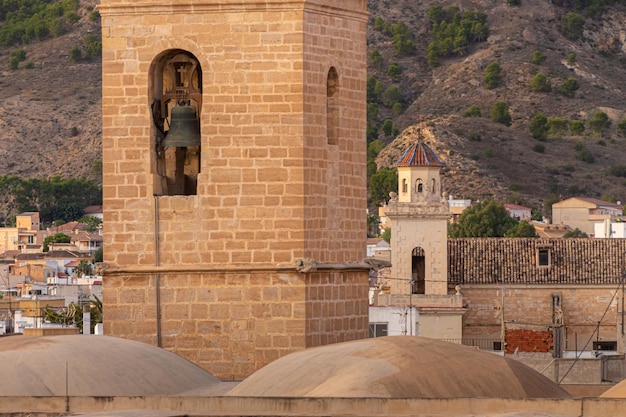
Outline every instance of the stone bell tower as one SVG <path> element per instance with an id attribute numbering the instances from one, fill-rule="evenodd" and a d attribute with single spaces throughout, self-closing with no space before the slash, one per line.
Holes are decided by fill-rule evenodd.
<path id="1" fill-rule="evenodd" d="M 282 355 L 308 347 L 368 337 L 368 266 L 364 264 L 366 227 L 365 129 L 366 123 L 366 0 L 267 0 L 101 0 L 103 64 L 104 276 L 104 332 L 108 335 L 134 339 L 160 346 L 193 361 L 221 379 L 241 379 Z"/>
<path id="2" fill-rule="evenodd" d="M 442 339 L 461 339 L 463 307 L 461 293 L 448 293 L 447 223 L 451 216 L 446 196 L 442 191 L 440 174 L 444 164 L 435 153 L 425 142 L 425 134 L 423 125 L 416 128 L 416 137 L 396 163 L 398 178 L 398 192 L 393 194 L 388 206 L 387 216 L 391 219 L 392 278 L 391 284 L 393 296 L 387 298 L 387 303 L 394 305 L 407 305 L 411 310 L 415 310 L 417 318 L 414 328 L 418 329 L 416 335 Z"/>

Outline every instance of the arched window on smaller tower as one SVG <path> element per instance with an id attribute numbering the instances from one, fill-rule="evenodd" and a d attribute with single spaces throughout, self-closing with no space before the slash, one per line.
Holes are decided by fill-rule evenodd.
<path id="1" fill-rule="evenodd" d="M 425 294 L 425 250 L 421 247 L 415 247 L 412 251 L 412 267 L 411 290 L 411 294 Z"/>
<path id="2" fill-rule="evenodd" d="M 327 94 L 326 98 L 327 126 L 327 141 L 329 145 L 334 145 L 338 144 L 339 111 L 338 98 L 339 86 L 338 73 L 334 67 L 331 67 L 327 76 Z"/>
<path id="3" fill-rule="evenodd" d="M 436 193 L 436 181 L 433 177 L 432 182 L 432 193 Z"/>
<path id="4" fill-rule="evenodd" d="M 422 193 L 423 191 L 423 185 L 422 180 L 421 178 L 416 180 L 415 189 L 416 192 L 418 193 Z"/>
<path id="5" fill-rule="evenodd" d="M 402 181 L 402 191 L 403 193 L 407 193 L 408 191 L 408 186 L 406 178 L 405 177 Z"/>

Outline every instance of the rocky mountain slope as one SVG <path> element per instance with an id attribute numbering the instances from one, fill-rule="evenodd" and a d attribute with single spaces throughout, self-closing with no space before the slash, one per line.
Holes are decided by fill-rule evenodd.
<path id="1" fill-rule="evenodd" d="M 610 167 L 626 165 L 624 147 L 626 139 L 618 133 L 617 124 L 626 117 L 626 7 L 623 0 L 611 5 L 602 16 L 591 18 L 580 12 L 585 20 L 583 36 L 574 42 L 561 33 L 561 17 L 570 10 L 546 0 L 522 0 L 518 6 L 504 0 L 464 0 L 438 3 L 412 0 L 367 0 L 372 19 L 368 29 L 369 52 L 379 51 L 383 59 L 380 66 L 369 65 L 368 73 L 381 81 L 385 87 L 397 85 L 403 94 L 403 112 L 394 115 L 390 108 L 381 107 L 377 122 L 390 118 L 400 133 L 397 137 L 380 134 L 379 139 L 390 144 L 376 159 L 379 166 L 392 164 L 407 142 L 414 139 L 417 121 L 423 118 L 429 142 L 447 162 L 443 185 L 453 197 L 478 199 L 491 197 L 539 207 L 551 199 L 573 195 L 610 198 L 626 201 L 625 179 L 610 175 Z M 99 59 L 72 62 L 69 58 L 71 47 L 81 45 L 85 34 L 100 34 L 99 22 L 88 18 L 99 0 L 81 0 L 80 19 L 66 35 L 50 40 L 21 46 L 33 68 L 9 69 L 9 53 L 18 47 L 0 48 L 0 174 L 42 178 L 56 175 L 99 179 L 98 166 L 101 156 L 101 63 Z M 436 3 L 444 7 L 456 5 L 462 10 L 478 10 L 487 14 L 490 31 L 487 40 L 471 45 L 466 55 L 441 59 L 439 67 L 432 69 L 427 63 L 427 48 L 432 39 L 432 28 L 427 16 L 428 8 Z M 587 129 L 582 135 L 574 136 L 567 132 L 551 136 L 543 143 L 533 139 L 529 131 L 530 122 L 535 114 L 587 122 L 599 110 L 611 118 L 611 127 L 600 136 Z M 374 28 L 373 21 L 377 16 L 391 23 L 403 22 L 408 27 L 416 48 L 416 54 L 401 57 L 395 52 L 389 36 Z M 497 101 L 506 101 L 513 121 L 510 126 L 491 121 L 490 108 Z M 501 83 L 495 89 L 483 87 L 485 67 L 495 61 L 502 67 Z M 552 84 L 552 92 L 531 92 L 529 81 L 538 72 L 546 75 Z M 581 86 L 572 99 L 560 93 L 559 88 L 567 77 L 575 77 Z M 476 104 L 481 111 L 481 117 L 463 117 L 463 111 Z M 386 73 L 392 63 L 398 64 L 403 71 L 395 80 Z M 581 144 L 593 157 L 593 162 L 579 160 Z M 547 58 L 540 64 L 530 63 L 534 51 L 539 51 Z M 571 53 L 575 54 L 575 63 L 567 63 Z"/>
<path id="2" fill-rule="evenodd" d="M 409 0 L 385 1 L 369 0 L 372 19 L 379 17 L 390 22 L 404 22 L 413 34 L 417 52 L 414 56 L 399 57 L 385 35 L 370 26 L 368 33 L 369 50 L 379 50 L 385 62 L 378 71 L 370 65 L 370 73 L 388 84 L 393 84 L 385 72 L 391 62 L 399 63 L 403 70 L 399 86 L 408 97 L 406 111 L 392 121 L 401 130 L 414 126 L 398 136 L 380 155 L 377 161 L 379 166 L 392 164 L 407 141 L 415 138 L 414 131 L 420 117 L 424 117 L 426 130 L 434 135 L 428 140 L 448 163 L 443 186 L 456 198 L 494 198 L 522 203 L 539 208 L 547 201 L 574 195 L 611 198 L 626 202 L 626 191 L 624 179 L 610 175 L 610 168 L 624 164 L 626 138 L 618 133 L 617 125 L 626 115 L 626 14 L 624 4 L 614 4 L 600 17 L 590 18 L 581 12 L 585 22 L 583 36 L 574 42 L 561 33 L 561 17 L 571 10 L 544 0 L 522 0 L 516 7 L 504 1 L 417 2 Z M 475 10 L 487 13 L 490 33 L 486 41 L 472 45 L 465 56 L 442 59 L 440 67 L 432 69 L 427 62 L 427 46 L 432 40 L 431 25 L 427 17 L 428 8 L 433 4 L 458 5 L 462 10 Z M 550 118 L 587 121 L 597 112 L 605 112 L 612 121 L 610 128 L 600 136 L 587 129 L 580 136 L 566 132 L 550 136 L 544 143 L 532 138 L 529 127 L 532 118 L 539 112 Z M 502 68 L 502 80 L 498 87 L 489 90 L 483 86 L 486 65 L 496 61 Z M 494 122 L 490 118 L 491 107 L 498 100 L 508 104 L 512 122 L 510 126 Z M 552 86 L 552 92 L 532 92 L 529 86 L 531 78 L 539 72 L 547 76 Z M 581 86 L 573 98 L 569 98 L 559 92 L 560 85 L 569 77 L 575 78 Z M 476 104 L 481 110 L 481 117 L 463 117 L 463 111 Z M 581 145 L 593 156 L 593 163 L 579 160 Z M 546 58 L 540 65 L 531 62 L 534 51 L 540 51 Z M 575 53 L 575 63 L 567 63 L 571 53 Z"/>
<path id="3" fill-rule="evenodd" d="M 67 178 L 76 177 L 101 181 L 99 166 L 101 155 L 101 59 L 70 61 L 70 50 L 75 46 L 84 47 L 83 37 L 88 34 L 100 35 L 100 23 L 89 18 L 96 5 L 96 0 L 81 0 L 78 13 L 81 17 L 65 35 L 45 41 L 0 48 L 0 175 L 16 175 L 23 178 L 45 178 L 55 175 Z M 9 69 L 10 53 L 20 48 L 26 52 L 25 59 L 16 70 Z M 30 61 L 32 68 L 25 68 Z"/>

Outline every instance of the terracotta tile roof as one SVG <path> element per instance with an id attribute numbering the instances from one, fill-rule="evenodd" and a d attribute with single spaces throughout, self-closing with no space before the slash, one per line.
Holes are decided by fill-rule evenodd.
<path id="1" fill-rule="evenodd" d="M 418 140 L 409 147 L 395 164 L 398 167 L 423 166 L 443 167 L 445 165 L 437 156 L 431 148 L 420 140 Z"/>
<path id="2" fill-rule="evenodd" d="M 570 284 L 618 284 L 626 267 L 626 239 L 600 239 L 578 238 L 551 239 L 535 238 L 457 238 L 448 240 L 449 280 L 450 284 L 533 284 L 537 285 Z M 538 266 L 538 258 L 539 249 L 548 249 L 550 253 L 550 266 Z"/>

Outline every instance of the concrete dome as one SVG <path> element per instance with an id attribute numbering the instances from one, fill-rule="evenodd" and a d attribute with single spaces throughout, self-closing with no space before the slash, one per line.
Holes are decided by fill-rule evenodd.
<path id="1" fill-rule="evenodd" d="M 601 398 L 618 398 L 622 399 L 626 398 L 626 380 L 623 380 L 610 388 L 600 395 Z"/>
<path id="2" fill-rule="evenodd" d="M 67 336 L 14 336 L 0 338 L 0 392 L 5 396 L 66 396 L 66 366 L 68 394 L 72 396 L 131 396 L 172 395 L 219 385 L 219 380 L 198 366 L 168 351 L 144 343 L 106 336 L 71 335 Z"/>
<path id="3" fill-rule="evenodd" d="M 568 393 L 546 377 L 517 361 L 472 348 L 427 338 L 404 336 L 390 336 L 328 345 L 290 354 L 267 365 L 240 383 L 227 394 L 232 396 L 333 397 L 424 398 L 570 398 Z"/>

